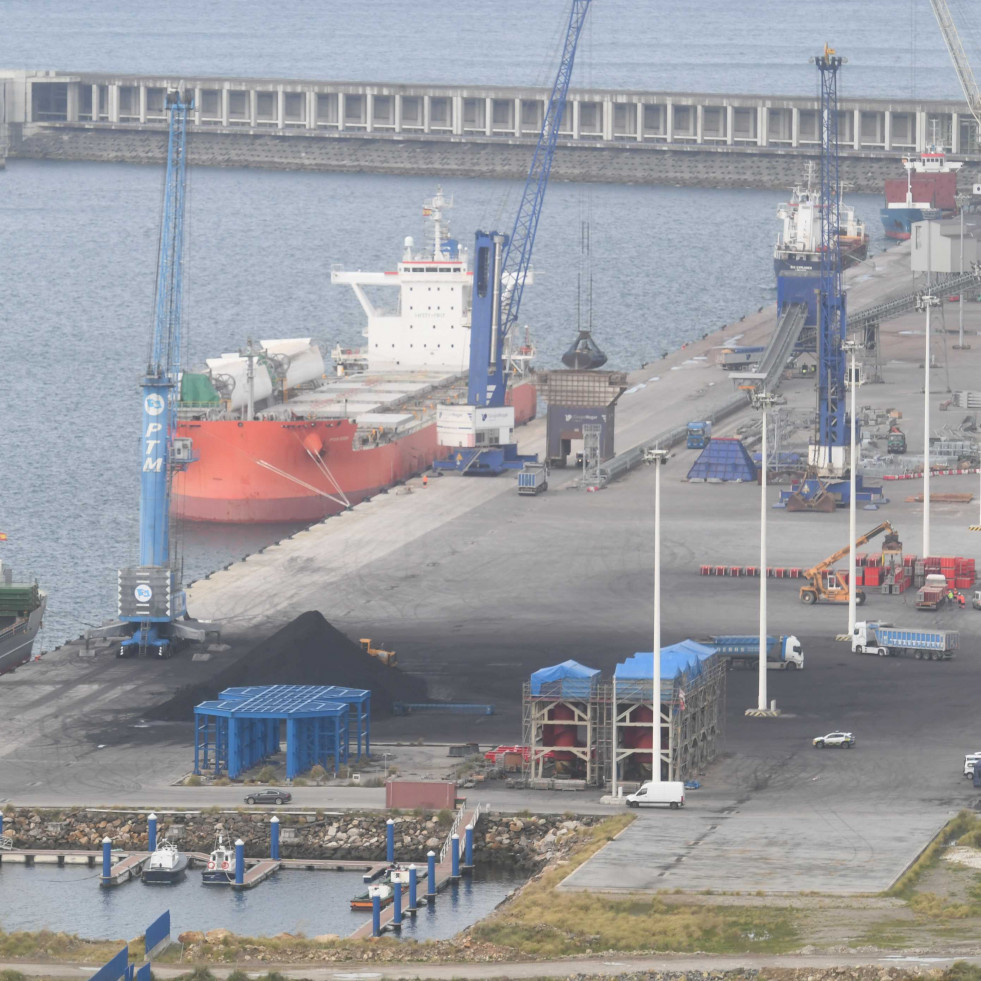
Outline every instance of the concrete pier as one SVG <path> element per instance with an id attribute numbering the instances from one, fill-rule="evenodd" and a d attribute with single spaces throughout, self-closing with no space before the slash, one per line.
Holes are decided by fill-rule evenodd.
<path id="1" fill-rule="evenodd" d="M 524 177 L 550 93 L 538 88 L 202 77 L 197 78 L 8 70 L 0 75 L 4 121 L 11 157 L 159 162 L 165 154 L 166 91 L 179 85 L 193 95 L 194 109 L 190 122 L 190 162 L 200 165 L 431 174 L 442 176 Z M 572 89 L 561 130 L 553 174 L 558 179 L 770 187 L 801 180 L 804 162 L 820 153 L 819 102 L 812 97 Z M 883 176 L 896 173 L 901 155 L 918 152 L 936 139 L 956 156 L 977 151 L 976 125 L 961 101 L 841 99 L 839 121 L 842 179 L 854 190 L 880 191 Z"/>

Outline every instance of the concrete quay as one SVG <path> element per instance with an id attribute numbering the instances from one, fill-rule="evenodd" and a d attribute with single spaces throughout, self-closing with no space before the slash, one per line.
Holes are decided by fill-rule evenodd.
<path id="1" fill-rule="evenodd" d="M 5 678 L 0 686 L 0 785 L 11 802 L 235 807 L 242 788 L 176 787 L 193 755 L 192 723 L 147 723 L 147 709 L 182 686 L 204 681 L 250 645 L 301 612 L 315 608 L 350 636 L 383 636 L 399 653 L 400 668 L 426 678 L 433 699 L 494 702 L 494 716 L 377 719 L 373 733 L 393 746 L 395 765 L 423 772 L 421 742 L 516 742 L 521 731 L 520 686 L 536 668 L 572 658 L 607 672 L 632 652 L 651 648 L 653 474 L 641 468 L 595 494 L 575 490 L 576 473 L 554 471 L 546 495 L 519 499 L 513 479 L 470 480 L 452 476 L 410 482 L 193 585 L 191 613 L 220 619 L 231 648 L 205 660 L 177 659 L 162 665 L 63 648 Z M 963 632 L 959 659 L 943 663 L 856 657 L 833 639 L 846 624 L 842 608 L 800 605 L 794 581 L 772 581 L 768 586 L 769 628 L 801 637 L 807 657 L 805 672 L 771 672 L 767 687 L 783 713 L 776 719 L 748 719 L 742 713 L 758 701 L 754 672 L 731 674 L 723 750 L 681 812 L 644 811 L 628 831 L 570 879 L 568 888 L 873 892 L 894 879 L 950 814 L 978 796 L 961 774 L 962 753 L 976 748 L 976 680 L 980 621 L 974 611 L 916 612 L 908 596 L 871 596 L 862 613 L 900 623 L 947 625 Z M 662 473 L 662 641 L 757 629 L 759 580 L 699 577 L 700 564 L 759 564 L 759 489 L 752 485 L 687 484 L 683 478 L 698 451 L 679 450 Z M 723 343 L 763 343 L 776 323 L 772 306 L 634 372 L 618 410 L 617 450 L 642 443 L 731 399 L 733 381 L 712 361 Z M 879 383 L 862 387 L 858 404 L 900 410 L 911 448 L 923 442 L 923 315 L 911 314 L 882 327 Z M 769 564 L 807 567 L 847 542 L 848 515 L 792 514 L 776 509 L 768 515 Z M 946 303 L 935 315 L 934 409 L 952 390 L 972 388 L 981 368 L 981 309 L 966 303 L 967 350 L 955 350 L 956 308 Z M 849 306 L 853 311 L 911 289 L 907 249 L 903 246 L 848 272 Z M 480 799 L 490 811 L 608 812 L 598 793 L 552 794 L 484 785 Z M 931 553 L 974 555 L 978 503 L 933 505 Z M 888 517 L 910 552 L 920 553 L 923 504 L 905 502 L 916 481 L 889 486 L 890 502 L 858 519 L 860 532 Z M 304 808 L 384 806 L 376 788 L 296 788 L 295 803 Z M 814 407 L 813 381 L 786 381 L 787 442 L 805 441 Z M 855 731 L 859 745 L 849 753 L 817 752 L 810 738 L 839 727 Z M 978 477 L 935 478 L 933 491 L 977 491 Z M 748 408 L 723 425 L 721 435 L 758 428 L 758 417 Z M 544 421 L 520 432 L 524 451 L 542 449 Z M 966 413 L 933 414 L 933 429 L 958 426 Z M 865 447 L 870 462 L 883 448 Z"/>
<path id="2" fill-rule="evenodd" d="M 151 76 L 110 73 L 10 70 L 0 72 L 0 106 L 10 157 L 159 163 L 166 157 L 166 92 L 179 86 L 194 97 L 189 123 L 189 160 L 193 165 L 231 166 L 524 179 L 551 91 L 534 87 L 454 85 L 286 79 Z M 816 161 L 820 146 L 819 101 L 813 97 L 604 90 L 580 87 L 570 90 L 553 169 L 555 179 L 702 186 L 784 188 L 801 180 L 808 160 Z M 901 171 L 900 158 L 940 140 L 956 156 L 972 151 L 961 140 L 972 118 L 959 101 L 855 99 L 840 100 L 839 128 L 841 180 L 855 191 L 880 192 L 884 178 Z M 968 184 L 976 179 L 977 165 L 968 159 L 961 175 Z"/>

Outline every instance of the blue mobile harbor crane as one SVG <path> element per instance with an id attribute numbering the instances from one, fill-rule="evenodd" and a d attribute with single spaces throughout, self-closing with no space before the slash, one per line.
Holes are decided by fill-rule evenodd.
<path id="1" fill-rule="evenodd" d="M 167 104 L 170 115 L 166 172 L 153 327 L 142 385 L 142 412 L 139 565 L 118 571 L 118 623 L 90 631 L 87 636 L 125 636 L 119 647 L 120 658 L 142 653 L 168 658 L 187 640 L 204 640 L 213 629 L 186 617 L 186 598 L 181 582 L 181 563 L 171 540 L 171 484 L 173 473 L 191 461 L 191 440 L 175 438 L 181 365 L 182 285 L 186 175 L 187 119 L 191 105 L 181 92 L 168 92 Z"/>
<path id="2" fill-rule="evenodd" d="M 474 446 L 454 447 L 449 458 L 434 462 L 434 469 L 458 470 L 467 475 L 496 475 L 508 469 L 520 469 L 525 463 L 537 461 L 537 456 L 519 456 L 516 444 L 500 441 L 500 432 L 514 428 L 507 425 L 509 410 L 505 408 L 508 374 L 506 342 L 517 321 L 523 291 L 529 270 L 532 249 L 567 99 L 576 50 L 591 0 L 573 0 L 557 75 L 545 110 L 543 123 L 511 236 L 497 232 L 476 232 L 475 238 L 468 393 L 468 408 L 472 410 L 474 429 Z"/>
<path id="3" fill-rule="evenodd" d="M 850 432 L 846 394 L 846 357 L 843 345 L 847 335 L 845 294 L 843 290 L 839 230 L 841 188 L 839 165 L 837 76 L 844 59 L 826 46 L 822 54 L 813 59 L 821 75 L 821 152 L 820 156 L 821 212 L 821 259 L 818 302 L 817 352 L 818 358 L 818 408 L 814 438 L 809 448 L 808 469 L 804 478 L 789 491 L 781 495 L 788 511 L 814 511 L 833 512 L 838 504 L 848 504 L 850 462 Z M 864 487 L 859 475 L 856 480 L 856 498 L 860 501 L 881 500 L 881 488 Z"/>

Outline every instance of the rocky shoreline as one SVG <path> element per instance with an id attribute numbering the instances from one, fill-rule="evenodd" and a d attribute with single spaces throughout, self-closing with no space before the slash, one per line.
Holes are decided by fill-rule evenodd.
<path id="1" fill-rule="evenodd" d="M 387 819 L 394 821 L 396 858 L 405 861 L 424 861 L 428 850 L 438 851 L 447 839 L 454 812 L 390 814 L 386 812 L 340 813 L 282 811 L 276 814 L 280 821 L 280 851 L 282 858 L 380 861 L 386 858 Z M 129 812 L 93 810 L 52 811 L 8 808 L 4 813 L 3 832 L 17 849 L 66 849 L 99 851 L 106 836 L 118 850 L 146 850 L 148 846 L 148 811 Z M 577 840 L 577 832 L 598 822 L 598 817 L 481 815 L 474 832 L 474 861 L 531 872 Z M 247 857 L 269 855 L 271 813 L 265 811 L 200 811 L 158 812 L 158 837 L 170 838 L 182 851 L 209 852 L 217 833 L 245 842 Z"/>

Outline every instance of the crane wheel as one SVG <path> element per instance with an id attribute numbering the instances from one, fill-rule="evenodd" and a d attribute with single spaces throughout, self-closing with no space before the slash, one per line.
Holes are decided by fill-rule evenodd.
<path id="1" fill-rule="evenodd" d="M 805 605 L 815 605 L 817 598 L 816 593 L 810 590 L 801 591 L 800 598 Z"/>

